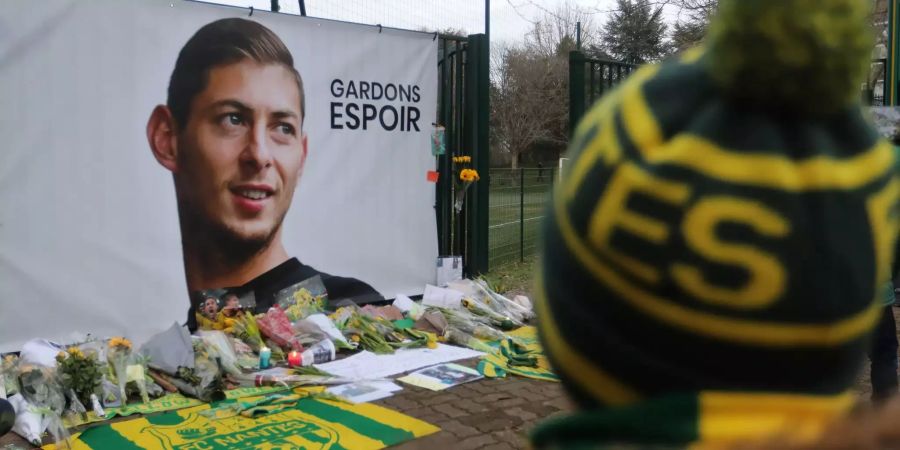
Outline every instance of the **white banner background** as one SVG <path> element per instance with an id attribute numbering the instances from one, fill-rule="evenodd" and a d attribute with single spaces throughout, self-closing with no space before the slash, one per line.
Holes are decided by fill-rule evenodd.
<path id="1" fill-rule="evenodd" d="M 153 106 L 165 102 L 168 80 L 180 48 L 200 26 L 223 17 L 246 17 L 249 10 L 180 1 L 34 1 L 6 1 L 0 9 L 0 190 L 0 351 L 15 351 L 29 338 L 42 337 L 65 341 L 78 331 L 103 336 L 123 334 L 140 342 L 176 321 L 184 322 L 188 305 L 172 176 L 154 160 L 146 141 L 145 126 Z M 435 166 L 430 151 L 430 130 L 437 106 L 436 44 L 431 35 L 291 16 L 258 11 L 251 17 L 275 31 L 289 47 L 306 86 L 309 147 L 307 163 L 285 225 L 284 240 L 289 253 L 324 272 L 363 279 L 386 296 L 420 294 L 426 283 L 434 282 L 437 245 L 434 211 L 434 185 L 426 182 L 426 172 Z M 372 125 L 366 130 L 331 130 L 330 107 L 331 98 L 330 83 L 333 79 L 419 85 L 420 132 L 387 131 Z M 359 100 L 380 106 L 388 102 Z"/>

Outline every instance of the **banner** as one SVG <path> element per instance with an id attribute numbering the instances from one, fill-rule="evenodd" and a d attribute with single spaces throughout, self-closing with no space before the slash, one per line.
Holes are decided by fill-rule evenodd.
<path id="1" fill-rule="evenodd" d="M 239 415 L 218 419 L 206 418 L 203 413 L 211 407 L 206 404 L 181 410 L 93 427 L 73 437 L 71 448 L 75 450 L 102 449 L 163 449 L 170 450 L 252 448 L 285 448 L 375 450 L 436 433 L 439 428 L 409 416 L 372 404 L 353 404 L 308 398 L 303 398 L 290 407 L 271 414 L 250 418 Z M 54 449 L 52 444 L 43 448 Z"/>
<path id="2" fill-rule="evenodd" d="M 426 283 L 434 283 L 437 248 L 433 185 L 425 175 L 435 168 L 430 145 L 437 99 L 437 44 L 434 35 L 257 11 L 185 1 L 51 0 L 39 5 L 23 0 L 4 3 L 0 11 L 0 130 L 3 142 L 0 158 L 0 351 L 17 350 L 25 340 L 38 336 L 65 341 L 77 333 L 125 335 L 139 342 L 187 316 L 189 284 L 205 289 L 242 284 L 273 260 L 253 247 L 259 242 L 283 244 L 286 255 L 327 274 L 360 281 L 387 297 L 420 294 Z M 288 66 L 236 58 L 199 73 L 201 89 L 181 99 L 186 112 L 180 120 L 176 107 L 167 115 L 156 105 L 167 105 L 179 53 L 200 28 L 224 18 L 241 18 L 262 25 L 287 46 L 302 84 L 302 96 Z M 225 112 L 212 119 L 213 111 L 200 108 L 211 89 L 231 89 L 238 94 L 215 106 Z M 211 223 L 219 196 L 229 196 L 226 206 L 245 221 Z M 203 51 L 183 61 L 188 71 L 219 50 Z M 233 242 L 217 253 L 196 241 Z M 190 78 L 174 88 L 175 97 L 192 87 Z M 297 98 L 303 98 L 302 117 L 296 117 Z M 324 284 L 340 285 L 345 278 L 330 278 Z M 266 104 L 258 95 L 286 107 Z"/>

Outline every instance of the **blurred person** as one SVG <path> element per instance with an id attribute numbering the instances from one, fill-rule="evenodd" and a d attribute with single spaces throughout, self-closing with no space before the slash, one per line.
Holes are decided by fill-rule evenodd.
<path id="1" fill-rule="evenodd" d="M 167 103 L 154 108 L 147 125 L 147 137 L 156 160 L 173 174 L 178 206 L 187 283 L 190 291 L 221 288 L 254 293 L 257 312 L 264 312 L 272 306 L 276 292 L 319 274 L 331 299 L 349 299 L 361 303 L 384 299 L 370 286 L 360 280 L 323 273 L 289 256 L 282 242 L 282 224 L 306 162 L 308 138 L 303 128 L 306 110 L 303 83 L 289 50 L 275 33 L 257 22 L 238 18 L 216 20 L 200 28 L 181 49 L 170 79 Z M 197 328 L 193 304 L 188 314 L 189 329 Z"/>
<path id="2" fill-rule="evenodd" d="M 868 25 L 869 5 L 857 0 L 722 0 L 705 44 L 673 61 L 641 68 L 589 112 L 579 126 L 570 147 L 571 169 L 558 186 L 543 232 L 541 265 L 536 286 L 540 335 L 546 354 L 580 411 L 542 423 L 531 433 L 534 448 L 822 448 L 839 424 L 854 424 L 847 415 L 857 400 L 852 388 L 868 351 L 875 326 L 883 316 L 883 287 L 888 282 L 897 239 L 900 192 L 894 149 L 877 135 L 858 103 L 873 44 Z M 877 420 L 862 418 L 868 426 L 848 426 L 875 432 Z M 878 444 L 874 436 L 859 445 Z"/>

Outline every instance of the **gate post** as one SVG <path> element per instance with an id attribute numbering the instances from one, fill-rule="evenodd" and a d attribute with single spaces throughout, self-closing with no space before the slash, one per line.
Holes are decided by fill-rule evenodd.
<path id="1" fill-rule="evenodd" d="M 585 59 L 584 54 L 579 51 L 571 51 L 569 54 L 569 127 L 570 137 L 573 136 L 578 123 L 585 113 L 585 82 L 584 65 Z"/>
<path id="2" fill-rule="evenodd" d="M 472 157 L 472 162 L 480 177 L 468 194 L 468 205 L 466 219 L 467 260 L 465 262 L 468 275 L 488 273 L 488 231 L 489 225 L 490 159 L 489 132 L 490 120 L 489 40 L 485 34 L 468 35 L 468 48 L 465 64 L 465 94 L 463 127 L 465 145 L 469 150 Z"/>
<path id="3" fill-rule="evenodd" d="M 888 0 L 888 30 L 887 53 L 887 62 L 885 65 L 885 79 L 884 83 L 888 94 L 884 101 L 884 105 L 897 106 L 900 102 L 900 93 L 898 93 L 898 74 L 900 74 L 900 47 L 897 40 L 900 40 L 900 33 L 898 33 L 898 26 L 900 26 L 900 17 L 898 17 L 900 6 L 900 0 Z"/>

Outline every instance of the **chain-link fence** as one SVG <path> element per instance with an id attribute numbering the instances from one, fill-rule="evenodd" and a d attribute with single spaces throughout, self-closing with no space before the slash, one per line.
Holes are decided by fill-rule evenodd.
<path id="1" fill-rule="evenodd" d="M 520 261 L 535 253 L 541 222 L 544 216 L 546 207 L 549 202 L 551 189 L 559 176 L 555 167 L 546 168 L 490 169 L 489 236 L 489 267 L 492 269 L 511 262 Z"/>

